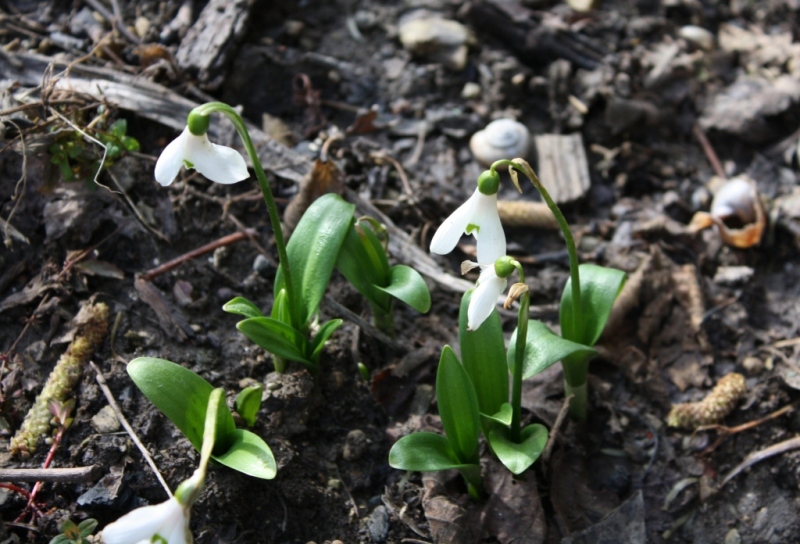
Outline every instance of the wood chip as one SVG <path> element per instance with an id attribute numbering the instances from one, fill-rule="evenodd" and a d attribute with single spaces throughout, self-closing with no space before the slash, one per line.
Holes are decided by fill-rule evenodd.
<path id="1" fill-rule="evenodd" d="M 564 203 L 573 201 L 583 196 L 590 187 L 591 180 L 581 134 L 577 133 L 569 135 L 548 134 L 536 136 L 534 140 L 538 156 L 539 176 L 556 203 Z"/>

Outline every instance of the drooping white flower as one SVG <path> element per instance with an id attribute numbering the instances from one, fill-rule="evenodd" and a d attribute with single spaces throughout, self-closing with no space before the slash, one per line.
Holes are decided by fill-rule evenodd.
<path id="1" fill-rule="evenodd" d="M 498 259 L 506 254 L 506 240 L 497 209 L 497 193 L 486 195 L 477 187 L 472 196 L 445 220 L 433 236 L 430 247 L 430 252 L 442 255 L 449 253 L 453 250 L 463 234 L 471 234 L 475 236 L 477 245 L 477 261 L 482 265 L 492 264 Z"/>
<path id="2" fill-rule="evenodd" d="M 169 544 L 192 544 L 193 538 L 189 529 L 190 507 L 182 505 L 175 496 L 165 502 L 136 509 L 106 527 L 101 534 L 104 544 L 149 544 L 157 537 Z"/>
<path id="3" fill-rule="evenodd" d="M 469 330 L 476 330 L 489 316 L 496 305 L 499 298 L 506 289 L 508 282 L 508 278 L 499 277 L 494 263 L 481 267 L 481 272 L 477 282 L 477 286 L 472 293 L 467 312 Z"/>
<path id="4" fill-rule="evenodd" d="M 178 138 L 172 141 L 164 150 L 157 161 L 155 169 L 155 178 L 163 187 L 171 184 L 177 176 L 182 166 L 195 169 L 209 180 L 223 184 L 232 184 L 248 178 L 249 174 L 243 157 L 235 149 L 211 143 L 206 134 L 198 135 L 193 134 L 187 126 Z"/>

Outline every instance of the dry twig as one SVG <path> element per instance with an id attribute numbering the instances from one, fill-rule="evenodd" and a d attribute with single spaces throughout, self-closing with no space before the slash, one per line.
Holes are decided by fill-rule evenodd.
<path id="1" fill-rule="evenodd" d="M 115 400 L 112 393 L 109 388 L 102 372 L 99 368 L 93 361 L 88 361 L 96 373 L 96 380 L 108 402 L 114 411 L 120 423 L 127 432 L 153 471 L 156 477 L 169 496 L 172 497 L 172 492 L 156 466 L 154 461 L 149 453 L 143 444 L 139 439 L 134 430 L 125 417 Z"/>

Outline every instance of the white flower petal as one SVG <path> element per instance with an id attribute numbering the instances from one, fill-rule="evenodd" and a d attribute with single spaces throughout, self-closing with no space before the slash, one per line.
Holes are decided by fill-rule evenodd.
<path id="1" fill-rule="evenodd" d="M 473 222 L 474 210 L 476 202 L 475 198 L 475 193 L 449 216 L 441 225 L 434 235 L 430 245 L 430 251 L 435 254 L 444 255 L 451 252 L 453 250 L 470 223 Z"/>
<path id="2" fill-rule="evenodd" d="M 197 171 L 211 181 L 222 184 L 232 184 L 248 178 L 249 174 L 245 161 L 239 152 L 231 148 L 211 143 L 206 135 L 198 136 L 191 135 L 191 139 L 187 141 L 185 160 L 189 161 Z"/>
<path id="3" fill-rule="evenodd" d="M 102 532 L 102 539 L 105 544 L 136 544 L 142 541 L 149 542 L 151 538 L 165 527 L 171 530 L 176 522 L 183 527 L 185 523 L 184 507 L 174 497 L 165 502 L 136 509 L 106 527 Z M 169 544 L 174 544 L 170 540 Z"/>
<path id="4" fill-rule="evenodd" d="M 169 186 L 176 178 L 182 166 L 186 154 L 187 138 L 193 138 L 187 126 L 180 136 L 171 142 L 160 155 L 155 167 L 155 180 L 163 186 Z"/>
<path id="5" fill-rule="evenodd" d="M 500 296 L 506 288 L 508 280 L 505 278 L 500 278 L 496 275 L 493 264 L 483 269 L 479 278 L 477 286 L 473 292 L 470 301 L 467 314 L 468 318 L 468 329 L 475 330 L 487 319 L 495 307 Z"/>
<path id="6" fill-rule="evenodd" d="M 476 200 L 475 212 L 476 220 L 471 221 L 481 227 L 475 234 L 477 245 L 477 254 L 478 262 L 484 265 L 492 264 L 506 254 L 506 239 L 497 208 L 497 194 L 487 195 L 477 192 L 475 196 Z"/>

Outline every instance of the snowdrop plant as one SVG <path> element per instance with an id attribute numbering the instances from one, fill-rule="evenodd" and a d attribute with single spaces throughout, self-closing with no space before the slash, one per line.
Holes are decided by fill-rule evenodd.
<path id="1" fill-rule="evenodd" d="M 462 264 L 462 274 L 478 266 L 482 270 L 475 288 L 463 295 L 459 318 L 459 339 L 462 361 L 448 345 L 443 350 L 437 374 L 436 389 L 439 411 L 445 436 L 429 433 L 414 433 L 399 440 L 390 451 L 389 462 L 395 468 L 418 471 L 460 470 L 472 495 L 481 493 L 480 468 L 477 457 L 479 434 L 483 433 L 492 451 L 513 474 L 521 474 L 539 457 L 547 441 L 548 432 L 542 425 L 534 424 L 523 427 L 521 414 L 522 382 L 559 361 L 563 362 L 566 392 L 575 396 L 571 404 L 572 415 L 582 420 L 586 414 L 586 383 L 589 360 L 596 355 L 593 346 L 601 334 L 625 277 L 623 272 L 594 265 L 578 265 L 577 251 L 567 222 L 528 163 L 521 159 L 498 161 L 479 177 L 477 192 L 442 224 L 432 240 L 432 252 L 445 254 L 453 249 L 463 233 L 474 234 L 478 247 L 478 263 L 467 261 Z M 505 237 L 500 227 L 496 205 L 488 206 L 484 202 L 495 202 L 500 179 L 496 169 L 502 165 L 508 167 L 513 182 L 519 190 L 518 172 L 530 179 L 554 214 L 564 234 L 569 252 L 571 277 L 565 288 L 560 311 L 562 336 L 555 334 L 542 322 L 528 319 L 530 295 L 521 264 L 505 254 Z M 508 279 L 516 271 L 520 280 L 513 284 L 505 303 L 507 309 L 515 301 L 519 302 L 517 327 L 506 350 L 501 323 L 496 308 L 497 301 L 507 287 Z M 512 377 L 509 393 L 509 371 Z"/>
<path id="2" fill-rule="evenodd" d="M 206 445 L 208 429 L 208 411 L 216 391 L 210 383 L 192 371 L 170 361 L 142 356 L 130 362 L 126 369 L 135 384 L 152 403 L 173 422 L 195 448 L 202 452 Z M 214 420 L 214 443 L 210 455 L 214 461 L 245 474 L 262 479 L 273 479 L 277 471 L 275 459 L 268 445 L 257 435 L 245 429 L 237 429 L 233 416 L 224 400 L 217 407 Z M 261 391 L 257 387 L 255 396 L 252 389 L 240 393 L 237 403 L 237 408 L 248 426 L 252 426 L 261 404 Z"/>
<path id="3" fill-rule="evenodd" d="M 318 369 L 320 356 L 325 342 L 342 323 L 338 318 L 319 325 L 315 319 L 319 303 L 326 289 L 353 216 L 354 206 L 333 194 L 322 196 L 306 211 L 290 242 L 286 243 L 273 194 L 243 119 L 231 106 L 220 102 L 211 102 L 193 109 L 188 115 L 186 128 L 179 137 L 167 146 L 157 162 L 155 174 L 157 181 L 163 185 L 171 184 L 182 167 L 193 168 L 214 182 L 228 184 L 247 179 L 248 173 L 243 157 L 235 150 L 211 143 L 207 136 L 211 113 L 221 113 L 231 121 L 240 137 L 251 163 L 266 204 L 279 258 L 279 267 L 274 286 L 274 304 L 267 316 L 252 302 L 238 297 L 228 302 L 222 309 L 246 317 L 236 325 L 242 333 L 272 354 L 276 370 L 283 373 L 288 361 L 299 361 L 315 373 Z"/>
<path id="4" fill-rule="evenodd" d="M 208 464 L 211 458 L 217 436 L 218 415 L 221 407 L 225 405 L 223 389 L 216 389 L 209 395 L 203 426 L 201 457 L 198 467 L 190 478 L 180 484 L 174 495 L 162 503 L 139 508 L 125 515 L 115 522 L 108 525 L 101 533 L 102 541 L 106 544 L 135 544 L 150 543 L 173 544 L 192 544 L 193 538 L 189 526 L 192 505 L 197 501 L 204 486 Z"/>
<path id="5" fill-rule="evenodd" d="M 370 305 L 375 326 L 393 336 L 395 332 L 393 312 L 394 299 L 402 301 L 421 313 L 425 313 L 430 309 L 431 303 L 430 293 L 422 276 L 415 270 L 405 265 L 390 266 L 386 251 L 389 239 L 385 227 L 372 217 L 365 216 L 352 221 L 337 259 L 336 267 L 355 288 L 366 298 Z"/>

